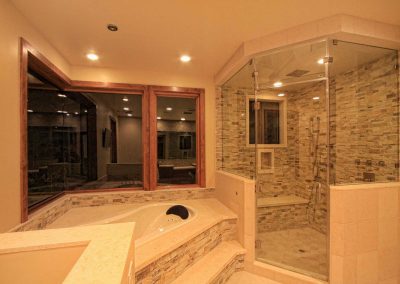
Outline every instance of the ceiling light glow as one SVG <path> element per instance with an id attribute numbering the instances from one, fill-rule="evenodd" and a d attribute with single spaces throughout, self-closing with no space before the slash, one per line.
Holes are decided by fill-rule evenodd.
<path id="1" fill-rule="evenodd" d="M 122 100 L 126 102 L 130 101 L 129 100 L 128 98 L 124 97 Z"/>
<path id="2" fill-rule="evenodd" d="M 125 111 L 129 111 L 129 107 L 124 107 L 123 110 Z"/>
<path id="3" fill-rule="evenodd" d="M 157 120 L 161 120 L 162 119 L 159 115 L 157 118 Z"/>
<path id="4" fill-rule="evenodd" d="M 187 120 L 186 119 L 182 117 L 180 120 L 183 121 Z"/>
<path id="5" fill-rule="evenodd" d="M 130 113 L 127 114 L 128 117 L 132 117 L 133 115 Z"/>
<path id="6" fill-rule="evenodd" d="M 167 112 L 168 111 L 172 111 L 174 109 L 171 107 L 166 107 Z"/>
<path id="7" fill-rule="evenodd" d="M 276 88 L 282 87 L 283 83 L 279 81 L 278 81 L 274 83 L 273 82 L 273 86 Z"/>
<path id="8" fill-rule="evenodd" d="M 34 111 L 30 109 L 26 110 L 30 113 L 32 113 Z"/>
<path id="9" fill-rule="evenodd" d="M 314 99 L 312 100 L 319 100 L 321 98 L 317 96 L 312 98 Z"/>
<path id="10" fill-rule="evenodd" d="M 64 98 L 68 97 L 64 94 L 58 94 L 58 97 Z"/>
<path id="11" fill-rule="evenodd" d="M 285 93 L 280 93 L 276 96 L 280 97 L 284 97 L 285 95 Z"/>
<path id="12" fill-rule="evenodd" d="M 183 62 L 187 62 L 191 61 L 191 57 L 188 55 L 182 55 L 180 58 L 181 61 Z"/>
<path id="13" fill-rule="evenodd" d="M 316 62 L 321 65 L 325 63 L 325 62 L 324 58 L 321 58 Z"/>
<path id="14" fill-rule="evenodd" d="M 89 53 L 85 56 L 90 60 L 92 61 L 96 61 L 100 58 L 99 57 L 97 54 L 93 53 Z"/>

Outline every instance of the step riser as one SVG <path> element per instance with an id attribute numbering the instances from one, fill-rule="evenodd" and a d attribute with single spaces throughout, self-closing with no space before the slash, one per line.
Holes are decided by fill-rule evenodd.
<path id="1" fill-rule="evenodd" d="M 186 270 L 223 241 L 232 240 L 236 239 L 237 226 L 235 218 L 231 220 L 225 220 L 220 222 L 197 236 L 175 250 L 160 258 L 140 270 L 136 272 L 136 284 L 153 283 L 170 283 L 173 281 Z"/>
<path id="2" fill-rule="evenodd" d="M 234 258 L 229 264 L 225 266 L 223 270 L 219 273 L 217 277 L 216 277 L 210 281 L 210 284 L 221 284 L 226 283 L 229 279 L 234 273 L 239 271 L 244 270 L 244 253 L 243 255 L 239 255 Z"/>

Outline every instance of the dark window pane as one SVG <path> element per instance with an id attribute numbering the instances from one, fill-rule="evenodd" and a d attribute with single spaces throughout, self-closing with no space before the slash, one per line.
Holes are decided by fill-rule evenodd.
<path id="1" fill-rule="evenodd" d="M 196 182 L 196 100 L 188 98 L 157 97 L 157 142 L 158 174 L 158 185 L 181 184 L 192 184 Z"/>

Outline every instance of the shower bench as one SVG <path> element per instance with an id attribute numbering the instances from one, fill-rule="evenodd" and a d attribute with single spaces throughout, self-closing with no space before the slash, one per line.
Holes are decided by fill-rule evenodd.
<path id="1" fill-rule="evenodd" d="M 257 220 L 258 232 L 260 233 L 264 232 L 298 228 L 308 224 L 307 215 L 308 200 L 294 195 L 281 195 L 283 196 L 258 198 L 257 203 Z"/>

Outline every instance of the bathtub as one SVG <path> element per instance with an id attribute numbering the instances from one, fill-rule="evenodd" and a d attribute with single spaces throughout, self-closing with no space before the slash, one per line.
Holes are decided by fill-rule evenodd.
<path id="1" fill-rule="evenodd" d="M 103 219 L 99 221 L 83 224 L 81 226 L 91 225 L 108 224 L 130 222 L 135 222 L 135 231 L 134 235 L 135 241 L 135 246 L 138 246 L 156 238 L 170 231 L 186 224 L 194 220 L 197 216 L 195 209 L 187 205 L 174 203 L 152 203 L 152 204 L 141 206 L 130 211 L 108 218 Z M 188 209 L 189 215 L 187 219 L 183 219 L 176 215 L 167 215 L 166 213 L 168 209 L 175 205 L 183 205 Z"/>

